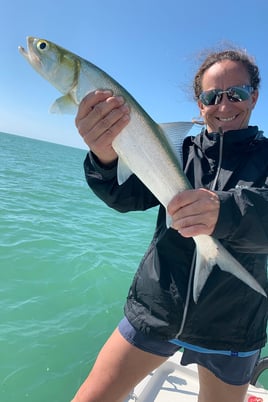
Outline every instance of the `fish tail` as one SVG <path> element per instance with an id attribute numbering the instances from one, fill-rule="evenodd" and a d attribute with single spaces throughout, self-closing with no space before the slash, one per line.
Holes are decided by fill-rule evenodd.
<path id="1" fill-rule="evenodd" d="M 223 246 L 219 241 L 209 236 L 205 236 L 201 235 L 194 238 L 197 247 L 196 256 L 196 262 L 193 289 L 193 297 L 196 304 L 203 288 L 214 266 L 218 265 L 221 270 L 232 274 L 260 294 L 267 298 L 267 294 L 257 281 Z"/>

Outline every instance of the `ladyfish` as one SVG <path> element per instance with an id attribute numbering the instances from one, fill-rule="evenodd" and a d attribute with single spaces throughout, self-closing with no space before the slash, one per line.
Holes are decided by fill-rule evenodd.
<path id="1" fill-rule="evenodd" d="M 51 107 L 51 112 L 64 113 L 71 113 L 76 112 L 79 104 L 86 94 L 99 88 L 111 90 L 114 95 L 122 95 L 130 108 L 130 122 L 114 140 L 112 145 L 118 156 L 118 167 L 117 171 L 118 181 L 120 185 L 126 181 L 131 174 L 135 174 L 149 189 L 165 208 L 176 194 L 192 187 L 182 169 L 182 143 L 185 135 L 192 127 L 192 122 L 185 122 L 158 124 L 149 116 L 131 95 L 118 83 L 105 72 L 90 62 L 59 46 L 47 40 L 31 37 L 27 37 L 28 53 L 23 47 L 19 46 L 19 51 L 39 74 L 47 80 L 64 95 L 56 100 Z M 199 235 L 192 238 L 196 244 L 196 262 L 193 286 L 193 298 L 196 303 L 200 294 L 214 266 L 218 265 L 221 270 L 231 273 L 253 289 L 266 297 L 266 293 L 255 279 L 222 245 L 217 239 L 207 235 Z"/>

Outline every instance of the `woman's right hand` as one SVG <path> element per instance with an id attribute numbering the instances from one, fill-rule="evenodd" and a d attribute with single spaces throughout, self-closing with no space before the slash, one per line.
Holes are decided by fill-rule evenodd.
<path id="1" fill-rule="evenodd" d="M 102 164 L 108 164 L 117 159 L 117 155 L 112 147 L 112 143 L 114 139 L 128 123 L 130 119 L 130 108 L 125 104 L 125 100 L 120 96 L 113 96 L 112 92 L 107 90 L 97 90 L 86 95 L 80 103 L 75 121 L 76 126 L 85 143 L 89 146 L 90 150 L 94 153 Z"/>

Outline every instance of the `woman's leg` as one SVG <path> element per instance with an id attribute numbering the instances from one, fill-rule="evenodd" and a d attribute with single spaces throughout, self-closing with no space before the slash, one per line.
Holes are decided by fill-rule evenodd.
<path id="1" fill-rule="evenodd" d="M 198 365 L 199 382 L 200 386 L 198 402 L 228 402 L 232 401 L 239 402 L 244 402 L 247 391 L 249 384 L 239 386 L 227 384 L 219 379 L 210 371 L 202 366 Z"/>
<path id="2" fill-rule="evenodd" d="M 145 352 L 126 341 L 117 328 L 103 347 L 99 354 L 91 372 L 76 394 L 72 402 L 120 402 L 124 400 L 137 383 L 143 379 L 146 375 L 164 362 L 168 358 Z"/>

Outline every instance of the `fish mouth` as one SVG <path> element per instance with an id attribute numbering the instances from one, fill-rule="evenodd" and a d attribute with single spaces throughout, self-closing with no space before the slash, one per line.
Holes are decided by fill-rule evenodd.
<path id="1" fill-rule="evenodd" d="M 18 46 L 18 49 L 21 55 L 36 69 L 40 68 L 41 63 L 40 58 L 37 52 L 36 52 L 34 44 L 36 40 L 34 37 L 29 36 L 29 37 L 26 38 L 27 48 L 26 50 L 23 46 Z"/>
<path id="2" fill-rule="evenodd" d="M 28 60 L 28 53 L 25 49 L 24 47 L 20 46 L 19 45 L 18 49 L 21 55 Z"/>
<path id="3" fill-rule="evenodd" d="M 22 46 L 19 46 L 18 49 L 22 56 L 26 58 L 28 61 L 29 59 L 30 50 L 32 47 L 32 45 L 34 41 L 34 38 L 30 37 L 28 37 L 26 38 L 27 50 Z"/>

